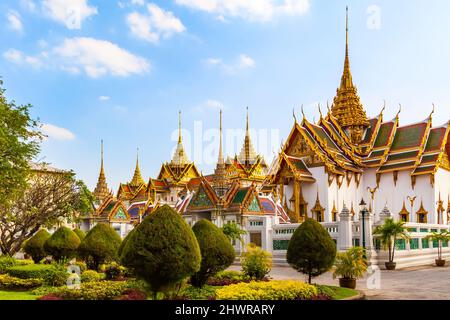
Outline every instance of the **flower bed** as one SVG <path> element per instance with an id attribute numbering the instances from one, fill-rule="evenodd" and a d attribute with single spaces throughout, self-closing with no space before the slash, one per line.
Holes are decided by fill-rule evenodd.
<path id="1" fill-rule="evenodd" d="M 304 283 L 305 282 L 290 280 L 273 280 L 275 281 L 263 282 L 257 282 L 253 281 L 249 283 L 241 283 L 227 286 L 217 290 L 216 295 L 217 300 L 313 300 L 319 298 L 319 291 L 315 286 Z"/>
<path id="2" fill-rule="evenodd" d="M 22 291 L 26 291 L 39 287 L 44 283 L 41 279 L 22 279 L 10 276 L 11 275 L 0 275 L 0 289 L 3 290 Z"/>

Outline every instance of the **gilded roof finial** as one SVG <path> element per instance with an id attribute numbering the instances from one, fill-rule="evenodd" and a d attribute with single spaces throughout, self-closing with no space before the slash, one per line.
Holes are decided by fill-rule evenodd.
<path id="1" fill-rule="evenodd" d="M 306 116 L 304 111 L 304 107 L 302 103 L 301 110 L 303 116 L 303 120 L 306 120 Z"/>
<path id="2" fill-rule="evenodd" d="M 140 170 L 139 161 L 139 148 L 137 148 L 137 152 L 136 165 L 135 171 L 132 179 L 130 183 L 131 186 L 137 187 L 143 184 L 145 184 L 145 182 L 142 177 Z"/>
<path id="3" fill-rule="evenodd" d="M 249 109 L 247 106 L 246 127 L 246 133 L 244 141 L 244 144 L 242 148 L 238 158 L 241 162 L 247 164 L 245 165 L 253 164 L 256 160 L 258 156 L 255 151 L 251 141 L 250 133 L 249 116 Z"/>
<path id="4" fill-rule="evenodd" d="M 430 119 L 433 114 L 434 114 L 435 110 L 435 105 L 436 104 L 432 103 L 432 108 L 433 106 L 432 111 L 430 115 Z"/>
<path id="5" fill-rule="evenodd" d="M 331 115 L 331 110 L 329 105 L 329 101 L 327 99 L 327 105 L 328 115 Z"/>
<path id="6" fill-rule="evenodd" d="M 318 108 L 320 116 L 320 119 L 324 118 L 323 117 L 321 109 L 320 103 L 318 103 Z"/>
<path id="7" fill-rule="evenodd" d="M 220 139 L 219 154 L 219 158 L 218 160 L 219 164 L 223 164 L 224 163 L 223 150 L 222 143 L 223 145 L 223 140 L 222 123 L 222 108 L 220 111 Z"/>
<path id="8" fill-rule="evenodd" d="M 384 101 L 382 110 L 381 110 L 380 114 L 383 114 L 384 110 L 385 112 L 386 106 L 386 100 L 382 100 Z"/>
<path id="9" fill-rule="evenodd" d="M 399 102 L 399 109 L 397 113 L 395 118 L 398 120 L 399 116 L 400 112 L 401 114 L 402 108 L 402 106 Z"/>
<path id="10" fill-rule="evenodd" d="M 101 140 L 101 166 L 97 184 L 95 189 L 93 193 L 97 201 L 101 202 L 105 199 L 110 196 L 110 192 L 107 185 L 106 178 L 104 170 L 104 153 L 103 140 Z"/>
<path id="11" fill-rule="evenodd" d="M 181 130 L 182 132 L 181 125 L 182 127 L 181 120 L 181 109 L 179 112 L 179 133 L 178 142 L 179 144 L 182 143 L 182 134 Z"/>
<path id="12" fill-rule="evenodd" d="M 293 117 L 296 124 L 297 122 L 297 120 L 295 112 L 295 108 L 293 108 Z"/>

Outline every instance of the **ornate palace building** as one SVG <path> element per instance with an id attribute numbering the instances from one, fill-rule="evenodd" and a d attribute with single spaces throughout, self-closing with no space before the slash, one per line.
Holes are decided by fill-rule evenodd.
<path id="1" fill-rule="evenodd" d="M 97 186 L 94 192 L 96 198 L 95 213 L 85 219 L 85 230 L 98 221 L 108 221 L 123 235 L 161 204 L 171 204 L 192 225 L 198 220 L 209 219 L 219 226 L 233 222 L 239 224 L 246 232 L 244 243 L 252 242 L 273 253 L 276 263 L 284 264 L 287 245 L 296 228 L 307 218 L 316 219 L 326 228 L 340 250 L 359 245 L 364 246 L 372 263 L 381 265 L 387 257 L 372 234 L 374 228 L 389 217 L 406 222 L 411 239 L 398 239 L 396 243 L 398 266 L 423 264 L 434 260 L 434 248 L 438 245 L 427 238 L 430 232 L 450 231 L 450 122 L 436 126 L 433 121 L 434 107 L 422 122 L 406 125 L 400 123 L 401 109 L 393 119 L 384 119 L 384 107 L 376 117 L 368 117 L 358 94 L 350 69 L 348 17 L 347 12 L 345 54 L 342 77 L 332 104 L 324 115 L 319 107 L 320 118 L 317 123 L 309 121 L 304 114 L 300 122 L 295 120 L 291 131 L 277 158 L 269 168 L 262 157 L 254 150 L 250 136 L 248 109 L 244 143 L 240 154 L 225 160 L 222 147 L 222 111 L 220 115 L 220 141 L 218 161 L 213 174 L 204 177 L 188 158 L 182 143 L 180 113 L 178 145 L 171 161 L 162 165 L 157 179 L 150 178 L 146 184 L 141 175 L 138 158 L 132 180 L 120 186 L 116 197 L 108 190 L 103 164 L 103 146 L 100 172 Z M 444 245 L 444 256 L 450 257 L 450 247 Z M 364 199 L 369 203 L 366 209 L 360 199 Z M 241 250 L 240 244 L 236 242 L 236 250 Z"/>

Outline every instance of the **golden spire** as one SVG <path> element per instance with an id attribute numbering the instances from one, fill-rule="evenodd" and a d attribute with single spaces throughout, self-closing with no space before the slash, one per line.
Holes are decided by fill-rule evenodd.
<path id="1" fill-rule="evenodd" d="M 138 187 L 145 183 L 143 179 L 140 171 L 139 160 L 139 148 L 137 148 L 137 153 L 136 166 L 134 174 L 132 179 L 129 185 L 134 187 Z"/>
<path id="2" fill-rule="evenodd" d="M 256 160 L 257 156 L 252 144 L 250 135 L 249 116 L 249 108 L 247 107 L 246 128 L 246 133 L 243 147 L 242 148 L 239 157 L 240 162 L 245 164 L 246 165 L 253 164 Z"/>
<path id="3" fill-rule="evenodd" d="M 344 68 L 339 88 L 337 89 L 337 93 L 332 106 L 332 115 L 336 118 L 343 129 L 347 131 L 347 133 L 353 142 L 357 144 L 364 138 L 364 132 L 370 125 L 363 107 L 357 94 L 357 90 L 353 83 L 350 67 L 349 50 L 349 29 L 348 6 L 346 9 L 346 42 Z"/>
<path id="4" fill-rule="evenodd" d="M 103 140 L 101 140 L 101 166 L 97 184 L 95 189 L 93 193 L 94 196 L 97 201 L 101 202 L 106 198 L 111 195 L 111 193 L 108 189 L 106 178 L 104 170 L 104 157 Z"/>
<path id="5" fill-rule="evenodd" d="M 179 133 L 178 134 L 178 142 L 177 147 L 173 156 L 171 163 L 171 165 L 180 167 L 185 165 L 189 163 L 189 159 L 188 159 L 183 146 L 182 141 L 182 137 L 181 116 L 181 111 L 179 111 L 179 118 L 178 129 Z"/>
<path id="6" fill-rule="evenodd" d="M 227 174 L 226 167 L 223 155 L 222 144 L 222 139 L 223 135 L 222 128 L 222 110 L 220 110 L 220 140 L 219 151 L 218 162 L 214 173 L 213 182 L 213 186 L 216 193 L 221 198 L 226 192 L 229 186 L 229 182 L 227 178 Z"/>

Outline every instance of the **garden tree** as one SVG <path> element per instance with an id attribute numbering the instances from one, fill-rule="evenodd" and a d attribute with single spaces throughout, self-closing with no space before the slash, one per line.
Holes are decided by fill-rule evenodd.
<path id="1" fill-rule="evenodd" d="M 74 257 L 81 242 L 77 235 L 70 229 L 66 227 L 61 227 L 56 231 L 55 231 L 49 239 L 45 242 L 44 247 L 46 253 L 52 256 L 54 260 L 58 261 L 62 261 Z"/>
<path id="2" fill-rule="evenodd" d="M 131 237 L 134 232 L 135 232 L 136 228 L 133 228 L 122 241 L 119 247 L 118 252 L 118 257 L 120 261 L 122 258 L 122 253 L 124 249 L 124 248 L 128 241 Z"/>
<path id="3" fill-rule="evenodd" d="M 192 229 L 198 241 L 201 253 L 201 263 L 200 270 L 196 273 L 192 275 L 191 280 L 192 285 L 198 287 L 202 287 L 207 281 L 209 277 L 227 268 L 233 263 L 235 256 L 235 251 L 229 240 L 221 230 L 211 222 L 207 220 L 201 220 L 196 223 Z"/>
<path id="4" fill-rule="evenodd" d="M 450 233 L 447 231 L 441 230 L 440 233 L 434 232 L 427 236 L 426 239 L 431 240 L 437 242 L 438 256 L 436 263 L 439 266 L 444 266 L 446 261 L 442 259 L 442 251 L 443 243 L 449 244 L 448 243 L 450 240 Z"/>
<path id="5" fill-rule="evenodd" d="M 168 205 L 164 205 L 146 218 L 136 228 L 127 241 L 122 251 L 122 261 L 123 265 L 133 269 L 136 275 L 146 281 L 151 288 L 156 299 L 158 292 L 167 292 L 186 278 L 197 272 L 200 268 L 201 258 L 199 245 L 191 228 L 178 213 Z"/>
<path id="6" fill-rule="evenodd" d="M 226 224 L 221 228 L 223 232 L 231 241 L 234 241 L 239 240 L 243 246 L 243 241 L 242 236 L 246 234 L 246 231 L 239 228 L 239 227 L 235 222 L 231 222 Z"/>
<path id="7" fill-rule="evenodd" d="M 76 219 L 78 214 L 91 212 L 93 207 L 92 205 L 93 197 L 83 182 L 76 180 L 74 172 L 58 171 L 34 171 L 28 176 L 29 184 L 22 195 L 16 199 L 6 211 L 0 211 L 0 249 L 3 254 L 13 255 L 20 249 L 23 242 L 30 237 L 42 227 L 46 227 L 51 228 L 65 221 L 70 222 L 71 219 Z"/>
<path id="8" fill-rule="evenodd" d="M 76 228 L 73 230 L 78 237 L 79 237 L 80 241 L 82 241 L 85 237 L 86 236 L 85 232 L 84 232 L 80 229 L 78 228 Z"/>
<path id="9" fill-rule="evenodd" d="M 87 233 L 86 237 L 82 241 L 78 249 L 78 256 L 83 259 L 84 259 L 89 269 L 98 270 L 100 265 L 106 262 L 118 260 L 118 250 L 122 241 L 120 237 L 116 231 L 106 223 L 99 223 Z"/>
<path id="10" fill-rule="evenodd" d="M 39 131 L 39 125 L 38 121 L 32 119 L 29 112 L 31 105 L 25 105 L 17 106 L 14 101 L 7 101 L 3 87 L 3 83 L 0 79 L 0 191 L 0 216 L 6 215 L 11 204 L 23 191 L 26 188 L 30 162 L 39 152 L 39 143 L 42 135 Z"/>
<path id="11" fill-rule="evenodd" d="M 386 265 L 387 268 L 395 268 L 394 260 L 395 252 L 395 244 L 397 239 L 409 239 L 407 228 L 405 225 L 405 222 L 401 221 L 395 222 L 392 218 L 388 218 L 383 222 L 385 223 L 376 227 L 373 234 L 379 238 L 384 249 L 388 249 L 388 261 Z"/>
<path id="12" fill-rule="evenodd" d="M 46 257 L 47 255 L 45 251 L 44 246 L 47 240 L 51 237 L 50 232 L 49 234 L 47 230 L 44 229 L 40 229 L 34 236 L 27 240 L 25 244 L 24 245 L 24 250 L 26 254 L 30 255 L 35 263 L 39 263 L 42 259 Z"/>
<path id="13" fill-rule="evenodd" d="M 315 277 L 327 271 L 332 267 L 336 254 L 336 244 L 322 225 L 313 219 L 308 219 L 296 229 L 289 242 L 287 253 L 287 261 L 292 267 L 298 271 L 308 275 L 308 282 L 311 284 L 312 277 Z"/>

